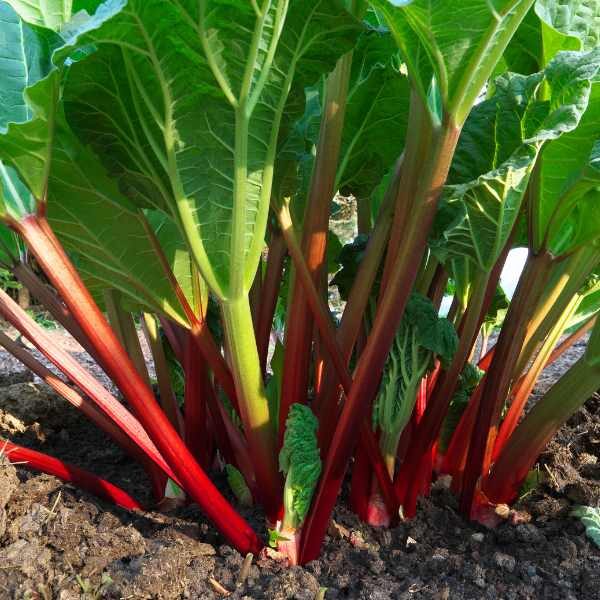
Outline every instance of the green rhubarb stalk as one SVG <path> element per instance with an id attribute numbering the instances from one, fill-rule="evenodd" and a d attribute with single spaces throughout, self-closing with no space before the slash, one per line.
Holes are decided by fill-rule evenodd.
<path id="1" fill-rule="evenodd" d="M 273 517 L 278 512 L 279 480 L 277 473 L 274 420 L 264 388 L 259 358 L 254 335 L 254 328 L 248 296 L 242 296 L 235 300 L 223 301 L 221 304 L 228 351 L 241 415 L 248 444 L 255 465 L 258 488 L 261 494 L 261 499 L 269 516 Z"/>

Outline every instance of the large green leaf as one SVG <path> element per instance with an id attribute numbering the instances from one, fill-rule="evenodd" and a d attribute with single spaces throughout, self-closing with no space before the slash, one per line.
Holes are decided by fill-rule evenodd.
<path id="1" fill-rule="evenodd" d="M 513 34 L 533 4 L 534 0 L 464 0 L 457 2 L 450 0 L 415 0 L 401 7 L 389 0 L 371 0 L 371 4 L 384 15 L 408 66 L 410 77 L 425 103 L 434 77 L 435 78 L 443 105 L 458 124 L 462 124 L 472 106 L 501 57 Z"/>
<path id="2" fill-rule="evenodd" d="M 567 132 L 576 130 L 588 103 L 591 81 L 600 67 L 600 49 L 587 53 L 562 52 L 550 63 L 544 72 L 528 76 L 509 74 L 496 79 L 494 96 L 475 107 L 464 127 L 457 149 L 438 214 L 431 242 L 432 249 L 442 261 L 467 257 L 484 271 L 489 270 L 497 259 L 516 221 L 535 161 L 544 143 L 555 140 L 552 144 L 561 144 Z M 540 99 L 542 88 L 550 90 L 548 99 Z M 561 153 L 562 169 L 569 162 Z"/>
<path id="3" fill-rule="evenodd" d="M 543 69 L 559 51 L 570 50 L 591 50 L 599 45 L 600 33 L 600 3 L 596 0 L 537 0 L 534 11 L 530 11 L 522 22 L 506 50 L 502 62 L 503 69 L 525 74 L 530 74 Z"/>
<path id="4" fill-rule="evenodd" d="M 40 1 L 24 0 L 6 0 L 25 22 L 52 30 L 57 31 L 66 23 L 71 20 L 73 5 L 73 0 L 44 0 Z"/>
<path id="5" fill-rule="evenodd" d="M 0 75 L 2 82 L 0 89 L 0 132 L 4 132 L 8 124 L 12 122 L 19 123 L 27 121 L 33 116 L 33 110 L 24 97 L 24 90 L 46 76 L 51 69 L 50 59 L 54 34 L 38 29 L 34 29 L 22 24 L 20 18 L 8 4 L 0 1 Z"/>
<path id="6" fill-rule="evenodd" d="M 57 50 L 66 44 L 64 38 L 50 30 L 29 26 L 21 20 L 7 3 L 0 2 L 0 32 L 7 42 L 3 47 L 3 57 L 0 61 L 0 86 L 4 91 L 6 101 L 0 109 L 0 171 L 0 184 L 3 189 L 1 211 L 3 215 L 18 219 L 35 210 L 37 203 L 45 202 L 55 126 L 59 111 L 61 76 L 64 68 L 60 59 L 53 63 Z M 99 25 L 104 18 L 110 17 L 112 10 L 107 10 L 93 19 L 78 18 L 64 34 L 72 44 L 82 32 Z M 32 8 L 46 3 L 30 2 Z M 28 193 L 19 188 L 26 185 Z M 69 55 L 65 49 L 64 58 Z"/>
<path id="7" fill-rule="evenodd" d="M 120 178 L 123 189 L 149 204 L 169 210 L 181 225 L 194 256 L 210 286 L 224 299 L 246 291 L 253 279 L 263 246 L 279 128 L 285 114 L 288 97 L 296 99 L 305 87 L 333 68 L 338 57 L 351 48 L 360 27 L 337 0 L 263 1 L 261 5 L 243 0 L 180 0 L 169 2 L 158 0 L 129 0 L 125 8 L 98 30 L 82 38 L 81 43 L 96 43 L 96 55 L 73 66 L 66 89 L 67 113 L 71 124 L 102 156 L 111 172 Z M 108 0 L 98 10 L 112 3 Z"/>
<path id="8" fill-rule="evenodd" d="M 590 50 L 600 45 L 600 3 L 596 0 L 537 0 L 535 7 L 535 12 L 543 22 L 564 36 L 575 38 L 579 41 L 579 47 L 574 49 Z M 558 50 L 573 49 L 572 44 L 564 40 L 560 40 L 544 27 L 542 31 L 544 43 L 544 55 L 552 57 Z"/>
<path id="9" fill-rule="evenodd" d="M 362 199 L 369 198 L 374 188 L 401 153 L 406 135 L 410 87 L 407 77 L 401 73 L 397 48 L 390 33 L 377 30 L 371 30 L 362 35 L 353 54 L 352 70 L 348 94 L 336 188 Z"/>
<path id="10" fill-rule="evenodd" d="M 49 55 L 65 42 L 55 33 L 31 27 L 19 20 L 7 4 L 2 4 L 2 32 L 10 41 L 11 60 L 0 63 L 0 80 L 7 90 L 12 85 L 15 100 L 13 112 L 4 111 L 6 125 L 0 132 L 0 213 L 3 217 L 17 219 L 36 212 L 39 202 L 48 203 L 48 216 L 57 233 L 67 248 L 77 254 L 77 263 L 83 276 L 95 284 L 120 289 L 133 302 L 147 310 L 163 313 L 184 325 L 188 324 L 185 315 L 155 253 L 152 243 L 141 220 L 141 213 L 126 200 L 106 174 L 95 156 L 75 139 L 66 125 L 59 106 L 59 92 L 64 71 L 59 58 L 55 67 Z M 174 240 L 181 240 L 177 230 L 170 226 L 170 237 L 160 236 L 165 241 L 166 253 L 178 275 L 184 275 L 180 265 L 186 253 L 173 247 Z M 74 43 L 76 36 L 101 22 L 102 14 L 91 19 L 80 14 L 76 20 L 63 28 L 63 33 Z M 182 278 L 182 286 L 189 294 L 189 261 L 188 257 L 188 278 Z M 17 77 L 13 77 L 15 65 L 21 66 Z M 12 52 L 14 46 L 18 46 L 21 52 Z"/>
<path id="11" fill-rule="evenodd" d="M 537 185 L 531 199 L 530 212 L 530 228 L 533 234 L 532 243 L 534 250 L 538 251 L 543 247 L 547 247 L 557 254 L 567 252 L 581 244 L 586 236 L 600 230 L 599 212 L 600 200 L 597 163 L 599 146 L 595 143 L 600 139 L 600 84 L 594 84 L 591 90 L 587 107 L 577 128 L 547 145 L 542 154 L 537 170 Z"/>
<path id="12" fill-rule="evenodd" d="M 544 68 L 545 64 L 543 61 L 543 47 L 541 27 L 541 22 L 535 11 L 530 10 L 515 33 L 504 53 L 503 58 L 498 64 L 496 68 L 496 74 L 501 74 L 507 71 L 515 72 L 526 75 L 535 73 Z"/>
<path id="13" fill-rule="evenodd" d="M 59 131 L 55 137 L 48 189 L 48 219 L 65 248 L 78 254 L 77 268 L 84 278 L 91 278 L 105 287 L 118 289 L 132 302 L 146 311 L 163 313 L 183 325 L 188 326 L 185 314 L 164 272 L 151 240 L 142 221 L 142 213 L 121 195 L 114 182 L 110 180 L 95 156 L 79 144 L 69 132 Z M 178 244 L 178 230 L 168 223 L 165 215 L 158 220 L 154 219 L 152 224 L 159 230 L 164 229 L 158 234 L 172 267 L 181 278 L 181 285 L 189 292 L 190 285 L 189 256 L 187 278 L 183 277 L 182 262 L 188 254 Z"/>

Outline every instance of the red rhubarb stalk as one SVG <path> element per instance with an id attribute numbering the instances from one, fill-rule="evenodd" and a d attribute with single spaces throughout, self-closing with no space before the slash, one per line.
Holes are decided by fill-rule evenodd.
<path id="1" fill-rule="evenodd" d="M 286 246 L 281 233 L 273 230 L 270 241 L 265 274 L 261 291 L 261 301 L 258 310 L 256 341 L 262 370 L 264 376 L 266 368 L 269 345 L 276 306 L 283 273 L 283 269 L 286 253 Z"/>
<path id="2" fill-rule="evenodd" d="M 476 420 L 477 425 L 474 429 L 467 460 L 460 505 L 463 513 L 469 516 L 477 509 L 475 505 L 480 477 L 487 475 L 491 462 L 493 449 L 498 431 L 501 410 L 506 399 L 525 336 L 525 329 L 545 288 L 552 265 L 552 257 L 548 254 L 543 253 L 536 255 L 530 255 L 514 295 L 505 321 L 495 348 L 494 359 L 488 371 Z"/>
<path id="3" fill-rule="evenodd" d="M 419 165 L 418 172 L 403 171 L 403 179 L 416 177 L 419 183 L 416 192 L 416 209 L 413 214 L 402 249 L 394 264 L 370 334 L 365 348 L 358 362 L 353 385 L 342 409 L 311 510 L 305 523 L 301 559 L 304 563 L 317 557 L 351 455 L 355 446 L 360 428 L 367 417 L 379 385 L 380 377 L 399 326 L 427 244 L 427 239 L 437 208 L 437 201 L 446 178 L 459 134 L 458 127 L 448 125 L 432 135 L 425 135 L 422 141 L 422 149 L 425 159 Z"/>
<path id="4" fill-rule="evenodd" d="M 5 455 L 11 463 L 15 463 L 24 468 L 40 471 L 54 476 L 128 510 L 143 510 L 142 506 L 133 498 L 123 490 L 111 483 L 83 469 L 42 453 L 22 447 L 0 438 L 0 455 Z"/>
<path id="5" fill-rule="evenodd" d="M 158 404 L 152 392 L 139 376 L 135 368 L 60 245 L 48 227 L 41 226 L 43 218 L 30 215 L 18 223 L 16 227 L 35 256 L 38 262 L 105 363 L 112 366 L 111 373 L 116 384 L 139 417 L 142 424 L 188 494 L 194 499 L 209 518 L 223 534 L 241 552 L 258 552 L 262 546 L 253 530 L 223 497 L 194 459 Z"/>
<path id="6" fill-rule="evenodd" d="M 352 377 L 346 365 L 343 355 L 336 338 L 335 331 L 328 309 L 318 292 L 311 277 L 295 235 L 288 204 L 284 203 L 277 212 L 283 235 L 296 270 L 296 274 L 305 292 L 306 298 L 327 353 L 328 357 L 335 368 L 338 377 L 346 394 L 350 394 L 352 386 Z M 385 501 L 389 506 L 390 514 L 395 514 L 397 503 L 390 478 L 372 432 L 365 421 L 360 431 L 360 439 L 375 471 L 376 476 L 382 488 L 382 493 Z"/>
<path id="7" fill-rule="evenodd" d="M 584 355 L 563 377 L 558 380 L 546 394 L 533 408 L 519 425 L 501 453 L 490 474 L 483 481 L 483 491 L 489 500 L 495 503 L 510 503 L 517 495 L 522 483 L 543 449 L 569 417 L 600 388 L 600 369 L 597 364 L 588 364 Z"/>
<path id="8" fill-rule="evenodd" d="M 326 265 L 326 254 L 330 209 L 335 192 L 334 188 L 341 145 L 349 78 L 352 61 L 352 52 L 339 59 L 334 71 L 327 77 L 324 105 L 315 164 L 313 171 L 303 226 L 302 253 L 313 282 L 319 286 L 323 269 Z M 279 411 L 279 447 L 283 442 L 286 422 L 291 404 L 306 403 L 308 394 L 313 328 L 313 317 L 308 307 L 305 287 L 294 278 L 292 285 L 292 298 L 286 319 L 285 348 L 282 389 Z"/>
<path id="9" fill-rule="evenodd" d="M 39 350 L 42 354 L 60 370 L 88 396 L 108 418 L 124 431 L 126 435 L 136 443 L 146 455 L 165 471 L 168 476 L 176 480 L 177 478 L 138 420 L 99 383 L 94 377 L 66 352 L 60 349 L 39 325 L 4 292 L 0 289 L 0 314 L 9 322 Z"/>
<path id="10" fill-rule="evenodd" d="M 206 398 L 208 393 L 207 387 L 211 385 L 208 371 L 205 363 L 202 358 L 198 359 L 196 352 L 196 344 L 190 334 L 185 354 L 185 358 L 183 367 L 185 375 L 184 408 L 185 441 L 188 448 L 199 464 L 205 469 L 210 468 L 209 444 L 207 424 Z"/>
<path id="11" fill-rule="evenodd" d="M 523 413 L 528 400 L 542 371 L 549 362 L 551 353 L 568 322 L 574 314 L 579 303 L 579 297 L 575 296 L 544 342 L 540 350 L 525 374 L 521 376 L 511 391 L 511 403 L 502 421 L 494 446 L 492 461 L 496 460 L 502 449 L 514 431 Z"/>

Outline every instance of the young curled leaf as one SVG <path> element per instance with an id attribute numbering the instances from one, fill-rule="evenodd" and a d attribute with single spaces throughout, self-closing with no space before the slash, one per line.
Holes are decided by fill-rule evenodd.
<path id="1" fill-rule="evenodd" d="M 415 404 L 418 387 L 423 377 L 432 367 L 437 357 L 444 365 L 450 362 L 457 347 L 457 336 L 453 326 L 447 319 L 439 317 L 431 301 L 427 298 L 418 294 L 413 294 L 410 299 L 384 371 L 379 393 L 376 399 L 373 415 L 374 425 L 380 428 L 382 432 L 381 444 L 383 451 L 391 456 L 395 456 L 395 451 L 400 435 L 410 418 Z"/>
<path id="2" fill-rule="evenodd" d="M 286 429 L 283 446 L 279 456 L 279 463 L 280 469 L 286 476 L 284 495 L 284 514 L 283 525 L 284 529 L 296 529 L 301 525 L 309 509 L 313 494 L 321 472 L 321 461 L 316 434 L 318 426 L 318 421 L 310 408 L 300 404 L 292 404 L 286 423 Z"/>

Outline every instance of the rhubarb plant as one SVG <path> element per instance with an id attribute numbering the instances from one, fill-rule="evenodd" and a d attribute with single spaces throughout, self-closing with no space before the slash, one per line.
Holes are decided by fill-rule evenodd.
<path id="1" fill-rule="evenodd" d="M 512 502 L 540 452 L 559 426 L 597 389 L 600 148 L 600 18 L 596 0 L 403 0 L 72 0 L 0 0 L 0 262 L 90 354 L 113 382 L 119 398 L 61 348 L 5 293 L 0 293 L 0 313 L 58 369 L 54 372 L 8 335 L 0 334 L 0 343 L 81 411 L 145 468 L 155 507 L 195 501 L 224 536 L 241 551 L 257 553 L 269 539 L 291 564 L 316 559 L 341 487 L 351 464 L 351 505 L 360 517 L 383 526 L 413 515 L 435 476 L 449 473 L 464 516 L 491 523 L 496 503 Z M 95 475 L 13 444 L 9 453 L 132 510 L 142 503 Z M 593 329 L 585 354 L 528 413 L 525 408 L 542 369 Z M 499 291 L 499 278 L 510 250 L 520 245 L 530 252 L 516 292 L 509 302 Z M 355 199 L 355 234 L 341 244 L 331 231 L 338 192 Z M 136 327 L 139 317 L 155 363 L 159 395 L 152 390 Z M 264 530 L 256 532 L 241 515 L 249 504 L 265 510 Z M 210 476 L 224 466 L 233 496 L 230 502 Z M 437 315 L 446 289 L 453 299 L 447 320 Z M 25 252 L 34 257 L 41 273 L 27 266 Z"/>

